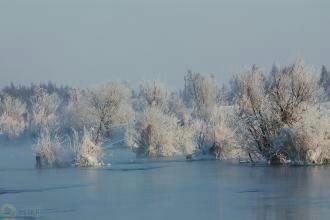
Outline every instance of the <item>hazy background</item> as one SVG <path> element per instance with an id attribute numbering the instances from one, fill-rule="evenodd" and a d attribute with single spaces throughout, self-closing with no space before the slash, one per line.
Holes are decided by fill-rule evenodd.
<path id="1" fill-rule="evenodd" d="M 234 73 L 256 62 L 266 69 L 274 62 L 283 63 L 291 62 L 298 58 L 304 58 L 307 63 L 314 64 L 318 69 L 322 63 L 330 66 L 329 54 L 330 50 L 330 0 L 278 0 L 274 1 L 258 0 L 106 0 L 0 0 L 0 86 L 13 82 L 18 83 L 26 83 L 52 80 L 56 82 L 77 86 L 95 85 L 108 80 L 125 80 L 134 84 L 141 80 L 154 79 L 163 80 L 175 88 L 183 83 L 183 76 L 189 68 L 195 72 L 214 73 L 220 81 L 225 81 Z"/>

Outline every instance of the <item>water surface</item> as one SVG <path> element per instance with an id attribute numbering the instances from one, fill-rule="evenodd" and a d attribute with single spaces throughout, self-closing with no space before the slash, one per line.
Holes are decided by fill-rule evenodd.
<path id="1" fill-rule="evenodd" d="M 198 161 L 190 162 L 180 158 L 169 161 L 136 159 L 133 154 L 125 150 L 116 149 L 112 151 L 112 167 L 93 168 L 35 169 L 33 155 L 30 147 L 0 146 L 0 205 L 10 204 L 16 208 L 16 212 L 21 214 L 18 219 L 146 219 L 251 219 L 330 219 L 330 167 L 297 167 L 275 166 L 254 166 L 213 161 Z M 36 215 L 25 214 L 34 210 L 38 210 Z"/>

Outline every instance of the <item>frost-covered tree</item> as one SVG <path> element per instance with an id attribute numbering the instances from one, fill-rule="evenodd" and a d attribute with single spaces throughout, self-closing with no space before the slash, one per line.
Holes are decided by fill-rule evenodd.
<path id="1" fill-rule="evenodd" d="M 225 122 L 224 118 L 228 116 L 224 109 L 221 105 L 227 105 L 230 101 L 230 97 L 229 90 L 224 86 L 219 90 L 215 79 L 213 75 L 208 75 L 194 74 L 189 71 L 185 78 L 185 85 L 183 93 L 183 97 L 186 104 L 192 108 L 192 118 L 195 129 L 194 134 L 194 141 L 196 148 L 195 154 L 212 154 L 217 158 L 230 158 L 234 157 L 233 151 L 237 145 L 234 140 L 233 135 L 234 134 L 233 129 L 235 128 L 230 127 L 228 121 Z"/>
<path id="2" fill-rule="evenodd" d="M 113 124 L 117 122 L 122 123 L 128 122 L 133 116 L 133 110 L 130 102 L 131 92 L 130 88 L 126 84 L 120 83 L 115 83 L 111 82 L 101 86 L 92 91 L 91 91 L 89 100 L 90 110 L 90 114 L 93 114 L 96 118 L 96 125 L 95 130 L 93 136 L 94 141 L 97 145 L 100 142 L 105 131 L 110 131 Z"/>
<path id="3" fill-rule="evenodd" d="M 271 139 L 276 133 L 279 124 L 273 120 L 265 89 L 264 78 L 263 74 L 260 69 L 254 66 L 251 69 L 240 74 L 237 78 L 237 86 L 239 90 L 237 118 L 239 132 L 242 142 L 242 147 L 246 149 L 249 154 L 262 154 L 266 159 L 270 158 L 272 154 Z"/>
<path id="4" fill-rule="evenodd" d="M 271 107 L 272 113 L 276 116 L 278 121 L 285 124 L 290 125 L 300 120 L 303 110 L 314 100 L 316 92 L 316 85 L 315 74 L 312 69 L 306 66 L 301 62 L 297 62 L 289 66 L 282 68 L 279 73 L 274 76 L 271 82 L 269 92 L 269 96 Z"/>
<path id="5" fill-rule="evenodd" d="M 301 62 L 297 62 L 279 70 L 279 71 L 272 79 L 268 89 L 265 89 L 265 81 L 262 73 L 259 69 L 254 67 L 250 70 L 239 75 L 238 85 L 240 94 L 239 99 L 239 108 L 237 114 L 237 120 L 240 125 L 239 127 L 243 146 L 247 149 L 250 154 L 260 155 L 267 160 L 273 162 L 282 162 L 289 159 L 291 160 L 296 159 L 293 153 L 287 151 L 287 146 L 282 145 L 278 145 L 278 141 L 281 137 L 280 133 L 286 128 L 292 129 L 304 121 L 303 114 L 310 107 L 313 102 L 316 88 L 315 80 L 313 80 L 313 71 Z"/>
<path id="6" fill-rule="evenodd" d="M 24 130 L 25 128 L 25 123 L 24 114 L 26 114 L 26 106 L 17 99 L 7 95 L 2 98 L 1 103 L 0 109 L 1 113 L 0 120 L 0 126 L 1 132 L 8 136 L 10 138 L 19 136 Z"/>
<path id="7" fill-rule="evenodd" d="M 96 115 L 92 113 L 91 107 L 89 101 L 89 95 L 86 91 L 78 89 L 74 89 L 70 94 L 70 98 L 67 105 L 63 109 L 61 116 L 61 127 L 63 132 L 67 132 L 71 133 L 72 129 L 76 131 L 82 135 L 84 128 L 92 128 L 96 126 L 97 122 Z"/>
<path id="8" fill-rule="evenodd" d="M 170 156 L 180 154 L 191 154 L 194 148 L 193 137 L 193 130 L 190 126 L 190 113 L 177 93 L 169 91 L 163 84 L 154 81 L 141 84 L 139 94 L 140 107 L 137 110 L 137 119 L 134 128 L 134 132 L 132 132 L 126 137 L 126 141 L 137 147 L 137 154 L 153 157 L 164 156 Z"/>
<path id="9" fill-rule="evenodd" d="M 148 81 L 141 84 L 140 87 L 139 95 L 141 104 L 142 105 L 140 109 L 142 108 L 146 108 L 152 106 L 156 106 L 164 111 L 168 111 L 168 104 L 170 96 L 170 93 L 164 84 L 161 83 L 156 81 Z"/>
<path id="10" fill-rule="evenodd" d="M 47 93 L 44 89 L 40 88 L 38 88 L 35 95 L 32 98 L 31 102 L 32 108 L 30 114 L 29 113 L 30 127 L 32 133 L 37 134 L 44 128 L 49 128 L 51 129 L 55 127 L 57 122 L 57 111 L 60 105 L 60 100 L 58 96 L 54 93 L 52 94 Z"/>
<path id="11" fill-rule="evenodd" d="M 216 81 L 213 75 L 208 75 L 194 74 L 189 71 L 185 77 L 185 85 L 183 93 L 184 100 L 187 105 L 193 108 L 193 114 L 197 117 L 203 118 L 208 117 L 209 109 L 213 107 L 216 103 L 218 92 Z"/>

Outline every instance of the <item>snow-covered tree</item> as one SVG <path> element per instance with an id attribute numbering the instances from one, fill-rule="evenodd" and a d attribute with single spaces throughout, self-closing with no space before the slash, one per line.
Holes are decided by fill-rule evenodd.
<path id="1" fill-rule="evenodd" d="M 217 158 L 231 158 L 236 157 L 234 152 L 237 147 L 234 137 L 233 129 L 229 124 L 229 120 L 224 119 L 229 116 L 223 105 L 229 104 L 230 96 L 228 89 L 224 86 L 219 90 L 215 79 L 213 75 L 208 75 L 194 74 L 189 71 L 185 78 L 185 85 L 183 93 L 183 97 L 186 104 L 192 108 L 192 123 L 195 129 L 193 138 L 196 148 L 196 154 L 212 154 Z"/>
<path id="2" fill-rule="evenodd" d="M 19 136 L 24 130 L 25 128 L 25 123 L 24 114 L 26 114 L 26 106 L 17 99 L 7 95 L 2 98 L 1 103 L 0 109 L 1 113 L 0 120 L 0 126 L 1 132 L 8 136 L 10 138 Z"/>
<path id="3" fill-rule="evenodd" d="M 184 100 L 187 105 L 188 106 L 193 108 L 193 113 L 196 117 L 203 118 L 208 117 L 209 109 L 213 107 L 216 103 L 218 92 L 216 81 L 213 75 L 208 75 L 194 74 L 189 71 L 185 78 L 185 85 L 183 93 Z"/>
<path id="4" fill-rule="evenodd" d="M 314 101 L 316 90 L 317 83 L 315 79 L 316 74 L 314 73 L 312 69 L 306 66 L 301 62 L 297 62 L 281 69 L 278 74 L 276 74 L 271 82 L 269 92 L 269 96 L 271 107 L 272 112 L 279 122 L 289 125 L 299 121 L 301 118 L 302 113 L 307 106 L 309 104 Z"/>
<path id="5" fill-rule="evenodd" d="M 126 142 L 137 147 L 137 154 L 153 157 L 164 156 L 169 156 L 181 154 L 191 154 L 194 148 L 193 137 L 193 130 L 190 126 L 190 114 L 177 92 L 171 92 L 162 84 L 156 81 L 141 83 L 139 95 L 140 106 L 137 110 L 136 122 L 133 130 L 126 137 Z"/>
<path id="6" fill-rule="evenodd" d="M 44 89 L 39 88 L 38 90 L 37 88 L 36 94 L 32 97 L 31 104 L 32 102 L 32 107 L 31 111 L 29 115 L 30 121 L 30 128 L 32 132 L 32 133 L 37 134 L 41 132 L 41 129 L 45 128 L 49 128 L 51 129 L 55 127 L 57 123 L 57 111 L 60 105 L 60 100 L 58 96 L 54 93 L 52 94 L 47 93 Z"/>
<path id="7" fill-rule="evenodd" d="M 270 158 L 272 154 L 271 139 L 275 135 L 278 128 L 278 123 L 273 120 L 265 89 L 264 79 L 264 75 L 258 67 L 254 66 L 251 69 L 240 74 L 237 78 L 238 98 L 238 102 L 237 119 L 239 132 L 238 133 L 241 141 L 242 147 L 246 149 L 250 156 L 252 153 L 253 155 L 262 154 L 266 159 Z"/>
<path id="8" fill-rule="evenodd" d="M 168 111 L 168 104 L 170 96 L 170 93 L 164 84 L 161 83 L 156 81 L 149 81 L 142 83 L 140 86 L 140 90 L 139 94 L 141 107 L 144 109 L 151 106 L 156 106 L 164 111 Z"/>
<path id="9" fill-rule="evenodd" d="M 120 83 L 115 83 L 111 82 L 101 86 L 90 92 L 89 102 L 90 110 L 89 114 L 93 114 L 96 118 L 96 125 L 95 130 L 93 136 L 94 141 L 97 145 L 101 140 L 104 132 L 109 131 L 114 123 L 118 122 L 121 123 L 128 122 L 133 116 L 133 110 L 130 102 L 131 92 L 130 88 L 126 84 Z"/>
<path id="10" fill-rule="evenodd" d="M 269 88 L 265 89 L 265 81 L 262 73 L 259 68 L 254 67 L 249 71 L 243 73 L 239 76 L 238 85 L 240 94 L 238 103 L 239 107 L 237 114 L 237 120 L 239 124 L 239 133 L 242 141 L 241 143 L 247 150 L 249 154 L 260 155 L 267 160 L 271 162 L 282 162 L 289 159 L 297 158 L 293 152 L 288 152 L 288 147 L 280 144 L 279 139 L 283 139 L 283 133 L 287 127 L 290 132 L 304 122 L 303 113 L 311 107 L 313 102 L 316 88 L 315 80 L 313 78 L 313 72 L 300 61 L 279 70 L 275 77 L 273 74 Z M 299 136 L 301 141 L 303 136 Z"/>
<path id="11" fill-rule="evenodd" d="M 96 127 L 97 119 L 96 115 L 92 113 L 91 108 L 89 101 L 89 94 L 82 90 L 78 89 L 74 89 L 70 94 L 70 98 L 67 105 L 63 109 L 61 116 L 61 128 L 64 130 L 62 131 L 71 133 L 72 130 L 74 130 L 81 134 L 83 133 L 85 127 L 90 128 Z"/>

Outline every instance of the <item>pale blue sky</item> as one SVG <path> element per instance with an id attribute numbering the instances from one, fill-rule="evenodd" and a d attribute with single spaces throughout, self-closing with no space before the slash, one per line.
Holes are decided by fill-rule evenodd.
<path id="1" fill-rule="evenodd" d="M 256 63 L 267 69 L 273 62 L 284 63 L 292 62 L 297 58 L 304 58 L 306 62 L 318 67 L 322 64 L 330 65 L 330 1 L 326 0 L 202 0 L 57 0 L 0 0 L 0 87 L 11 82 L 22 83 L 37 82 L 50 80 L 61 83 L 78 86 L 94 85 L 111 80 L 125 80 L 134 84 L 142 80 L 153 79 L 162 80 L 175 87 L 180 86 L 187 69 L 204 73 L 214 73 L 220 81 L 225 81 L 232 74 L 251 64 Z"/>

